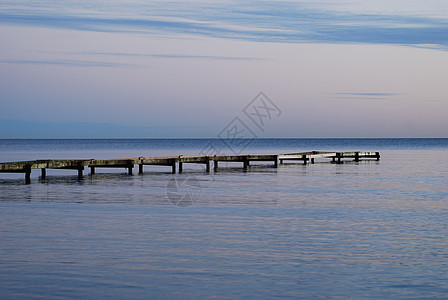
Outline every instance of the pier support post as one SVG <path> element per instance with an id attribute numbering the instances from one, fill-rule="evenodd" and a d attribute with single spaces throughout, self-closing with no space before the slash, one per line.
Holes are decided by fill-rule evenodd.
<path id="1" fill-rule="evenodd" d="M 247 169 L 250 165 L 250 163 L 248 159 L 246 158 L 244 158 L 243 163 L 243 169 L 247 170 Z"/>
<path id="2" fill-rule="evenodd" d="M 83 178 L 83 174 L 84 166 L 79 166 L 78 169 L 78 179 L 82 179 Z"/>
<path id="3" fill-rule="evenodd" d="M 359 156 L 359 152 L 356 152 L 355 155 L 355 162 L 359 162 L 360 158 Z"/>
<path id="4" fill-rule="evenodd" d="M 139 173 L 140 175 L 143 174 L 143 164 L 139 164 Z"/>
<path id="5" fill-rule="evenodd" d="M 26 165 L 25 168 L 25 184 L 30 184 L 31 182 L 31 165 Z"/>
<path id="6" fill-rule="evenodd" d="M 176 172 L 176 163 L 174 159 L 173 159 L 171 163 L 172 169 L 172 174 L 175 174 Z"/>
<path id="7" fill-rule="evenodd" d="M 42 168 L 41 171 L 41 179 L 44 180 L 46 179 L 46 168 Z"/>
<path id="8" fill-rule="evenodd" d="M 311 158 L 311 164 L 314 164 L 315 163 L 315 159 L 313 158 Z"/>
<path id="9" fill-rule="evenodd" d="M 133 172 L 134 164 L 132 160 L 128 160 L 127 163 L 128 175 L 133 175 Z"/>
<path id="10" fill-rule="evenodd" d="M 342 163 L 341 162 L 342 153 L 336 153 L 337 161 L 338 163 Z"/>
<path id="11" fill-rule="evenodd" d="M 208 158 L 206 161 L 206 172 L 209 173 L 210 173 L 210 161 Z"/>
<path id="12" fill-rule="evenodd" d="M 277 168 L 278 166 L 278 158 L 276 157 L 274 161 L 274 167 Z"/>
<path id="13" fill-rule="evenodd" d="M 25 172 L 25 182 L 26 184 L 30 184 L 31 182 L 31 177 L 30 179 L 31 172 L 27 172 L 26 174 Z"/>
<path id="14" fill-rule="evenodd" d="M 179 155 L 178 158 L 179 163 L 178 164 L 178 172 L 181 173 L 183 172 L 183 164 L 181 160 L 182 155 Z"/>
<path id="15" fill-rule="evenodd" d="M 218 161 L 216 160 L 214 160 L 214 172 L 217 172 L 218 170 Z"/>
<path id="16" fill-rule="evenodd" d="M 95 167 L 90 167 L 90 174 L 93 175 L 95 174 Z"/>
<path id="17" fill-rule="evenodd" d="M 307 155 L 302 155 L 303 164 L 306 165 L 307 165 L 307 160 L 308 160 L 306 156 Z"/>
<path id="18" fill-rule="evenodd" d="M 380 153 L 378 152 L 376 152 L 376 158 L 378 162 L 380 159 Z"/>

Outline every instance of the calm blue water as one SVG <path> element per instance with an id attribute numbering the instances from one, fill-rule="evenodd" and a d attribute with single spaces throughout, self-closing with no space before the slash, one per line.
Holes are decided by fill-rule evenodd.
<path id="1" fill-rule="evenodd" d="M 46 180 L 42 181 L 37 170 L 33 171 L 31 185 L 25 185 L 23 174 L 0 174 L 0 298 L 121 298 L 186 299 L 216 298 L 231 299 L 288 298 L 295 299 L 447 299 L 448 289 L 448 139 L 256 139 L 243 149 L 230 149 L 219 140 L 196 140 L 0 140 L 0 161 L 10 161 L 55 158 L 120 158 L 146 156 L 199 154 L 211 142 L 220 151 L 226 153 L 236 150 L 242 153 L 281 153 L 316 150 L 360 150 L 381 152 L 381 161 L 346 162 L 338 165 L 320 161 L 313 165 L 286 164 L 274 169 L 270 162 L 254 165 L 246 173 L 238 163 L 221 164 L 218 173 L 206 174 L 201 166 L 185 165 L 183 174 L 171 175 L 168 166 L 146 166 L 144 175 L 127 176 L 124 169 L 98 169 L 96 175 L 78 179 L 73 170 L 48 170 Z"/>

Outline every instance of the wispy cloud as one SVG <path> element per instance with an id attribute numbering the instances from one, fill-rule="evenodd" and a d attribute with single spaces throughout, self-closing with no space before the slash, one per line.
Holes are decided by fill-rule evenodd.
<path id="1" fill-rule="evenodd" d="M 219 56 L 197 55 L 175 54 L 152 54 L 124 52 L 72 52 L 68 54 L 83 55 L 91 55 L 112 56 L 135 57 L 152 57 L 157 58 L 180 59 L 184 59 L 215 60 L 264 60 L 264 58 L 250 57 L 226 56 Z"/>
<path id="2" fill-rule="evenodd" d="M 401 93 L 397 93 L 377 92 L 343 92 L 341 93 L 332 93 L 332 98 L 338 99 L 351 100 L 381 100 L 390 99 L 393 97 L 397 96 L 402 95 Z"/>
<path id="3" fill-rule="evenodd" d="M 142 67 L 141 61 L 139 64 L 123 63 L 106 61 L 84 60 L 56 59 L 11 59 L 9 60 L 0 60 L 0 64 L 12 64 L 35 65 L 46 65 L 72 67 L 89 67 L 112 68 L 118 68 L 127 67 L 138 68 Z M 220 60 L 224 61 L 229 60 L 261 60 L 261 58 L 226 56 L 213 56 L 193 55 L 171 54 L 143 54 L 139 53 L 113 52 L 62 52 L 57 54 L 88 55 L 106 57 L 104 56 L 138 57 L 177 59 L 187 59 L 210 60 Z"/>
<path id="4" fill-rule="evenodd" d="M 83 10 L 67 10 L 61 3 L 58 11 L 56 2 L 49 1 L 52 5 L 45 8 L 32 10 L 20 8 L 8 8 L 0 9 L 0 23 L 94 31 L 115 32 L 135 32 L 177 34 L 192 34 L 204 36 L 272 42 L 305 43 L 349 43 L 413 45 L 426 47 L 443 48 L 448 46 L 448 19 L 439 17 L 422 15 L 404 15 L 353 13 L 331 10 L 331 7 L 312 5 L 313 2 L 303 2 L 278 1 L 274 2 L 258 1 L 233 2 L 222 4 L 213 1 L 200 3 L 193 1 L 192 4 L 176 6 L 172 3 L 161 2 L 149 4 L 141 3 L 137 6 L 123 5 L 125 8 L 121 14 L 119 8 L 113 6 L 103 9 L 94 5 Z"/>
<path id="5" fill-rule="evenodd" d="M 135 65 L 119 63 L 112 62 L 96 61 L 69 60 L 0 60 L 0 63 L 14 64 L 37 65 L 52 65 L 57 66 L 80 67 L 103 67 L 107 68 L 116 67 L 135 67 Z"/>
<path id="6" fill-rule="evenodd" d="M 376 97 L 374 96 L 379 97 L 384 96 L 382 97 L 391 96 L 396 96 L 401 94 L 399 93 L 364 93 L 356 92 L 352 92 L 350 93 L 335 93 L 338 95 L 355 96 Z"/>

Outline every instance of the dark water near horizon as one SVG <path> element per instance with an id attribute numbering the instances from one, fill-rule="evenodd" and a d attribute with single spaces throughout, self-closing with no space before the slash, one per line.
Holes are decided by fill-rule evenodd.
<path id="1" fill-rule="evenodd" d="M 112 149 L 119 150 L 196 150 L 200 150 L 211 142 L 224 152 L 232 152 L 221 139 L 195 138 L 197 139 L 0 139 L 0 151 L 19 150 L 39 151 L 56 150 L 62 151 L 73 150 L 108 150 Z M 335 150 L 366 148 L 373 147 L 383 150 L 387 149 L 391 150 L 410 149 L 444 149 L 448 148 L 448 138 L 305 138 L 301 139 L 295 138 L 257 138 L 250 141 L 246 148 L 241 147 L 234 150 L 266 150 L 269 146 L 268 150 L 289 149 Z"/>
<path id="2" fill-rule="evenodd" d="M 169 167 L 145 166 L 145 174 L 129 176 L 121 169 L 98 169 L 96 175 L 78 179 L 73 170 L 48 170 L 46 181 L 39 180 L 39 170 L 33 171 L 31 184 L 25 186 L 23 174 L 0 174 L 0 298 L 81 298 L 191 299 L 212 298 L 235 299 L 283 298 L 296 299 L 448 299 L 448 139 L 258 139 L 239 149 L 230 149 L 221 141 L 214 139 L 118 139 L 114 140 L 0 140 L 0 161 L 69 158 L 116 158 L 146 156 L 199 154 L 210 142 L 222 153 L 281 153 L 316 150 L 381 151 L 381 161 L 348 162 L 336 164 L 320 161 L 313 165 L 287 164 L 275 168 L 269 163 L 258 163 L 245 172 L 238 163 L 221 164 L 219 172 L 207 174 L 201 166 L 185 165 L 183 174 L 171 175 Z"/>

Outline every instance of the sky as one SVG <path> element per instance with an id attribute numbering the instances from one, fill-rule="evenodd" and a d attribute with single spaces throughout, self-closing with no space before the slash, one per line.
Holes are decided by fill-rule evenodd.
<path id="1" fill-rule="evenodd" d="M 15 1 L 1 0 L 0 8 L 0 138 L 212 138 L 239 132 L 250 137 L 448 137 L 448 0 L 387 0 L 364 1 L 360 0 L 242 1 L 185 1 L 103 0 L 75 1 L 67 0 Z"/>

